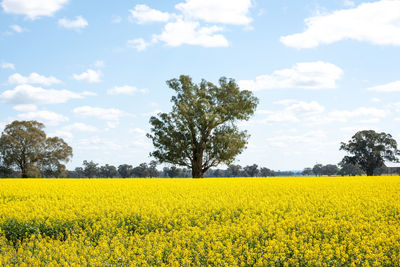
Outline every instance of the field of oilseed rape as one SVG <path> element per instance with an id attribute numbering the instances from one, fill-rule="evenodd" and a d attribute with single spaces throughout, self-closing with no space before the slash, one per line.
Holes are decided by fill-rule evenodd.
<path id="1" fill-rule="evenodd" d="M 0 179 L 0 265 L 36 266 L 41 265 L 102 266 L 141 265 L 196 266 L 200 265 L 221 266 L 342 266 L 400 266 L 400 177 L 305 177 L 297 178 L 184 179 Z"/>

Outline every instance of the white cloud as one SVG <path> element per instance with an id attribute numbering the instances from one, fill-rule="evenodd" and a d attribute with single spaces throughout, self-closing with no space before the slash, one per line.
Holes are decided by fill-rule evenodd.
<path id="1" fill-rule="evenodd" d="M 343 2 L 344 6 L 349 7 L 354 7 L 355 5 L 356 4 L 352 1 L 348 0 L 344 0 Z"/>
<path id="2" fill-rule="evenodd" d="M 133 128 L 135 129 L 131 129 L 127 132 L 132 133 L 139 135 L 144 136 L 146 135 L 146 131 L 142 129 L 138 128 Z"/>
<path id="3" fill-rule="evenodd" d="M 142 4 L 137 4 L 133 10 L 129 10 L 132 16 L 137 22 L 139 24 L 155 22 L 166 22 L 171 18 L 170 14 L 166 12 L 162 12 L 158 10 L 154 9 L 151 8 L 146 5 Z"/>
<path id="4" fill-rule="evenodd" d="M 186 0 L 186 2 L 177 4 L 175 8 L 181 11 L 186 18 L 192 20 L 202 20 L 209 23 L 236 24 L 234 25 L 249 25 L 252 20 L 249 16 L 249 10 L 251 6 L 251 0 L 217 0 L 219 1 L 211 0 Z"/>
<path id="5" fill-rule="evenodd" d="M 85 91 L 81 93 L 83 94 L 81 95 L 86 96 L 97 96 L 97 93 L 89 91 Z"/>
<path id="6" fill-rule="evenodd" d="M 155 116 L 159 114 L 157 113 L 162 113 L 162 110 L 158 109 L 155 110 L 151 112 L 144 113 L 140 114 L 144 117 L 146 117 Z"/>
<path id="7" fill-rule="evenodd" d="M 147 47 L 152 44 L 151 42 L 147 42 L 142 38 L 138 38 L 136 39 L 128 40 L 127 43 L 128 46 L 137 50 L 138 51 L 142 51 L 146 50 Z"/>
<path id="8" fill-rule="evenodd" d="M 400 90 L 400 81 L 397 81 L 393 82 L 385 84 L 372 87 L 368 88 L 366 89 L 370 91 L 383 92 L 399 92 Z"/>
<path id="9" fill-rule="evenodd" d="M 68 131 L 87 132 L 96 132 L 99 130 L 96 127 L 82 123 L 73 123 L 75 124 L 68 125 L 64 127 L 63 126 L 63 130 Z"/>
<path id="10" fill-rule="evenodd" d="M 64 103 L 71 99 L 78 99 L 83 97 L 79 94 L 71 91 L 66 90 L 44 89 L 40 87 L 36 87 L 29 85 L 25 84 L 23 85 L 18 85 L 13 89 L 4 91 L 0 96 L 0 100 L 7 103 L 19 105 L 22 104 L 53 104 Z"/>
<path id="11" fill-rule="evenodd" d="M 33 104 L 19 104 L 21 105 L 16 105 L 12 108 L 15 110 L 21 112 L 30 112 L 35 111 L 37 110 L 37 106 Z"/>
<path id="12" fill-rule="evenodd" d="M 56 132 L 52 132 L 48 134 L 48 137 L 60 137 L 64 139 L 65 140 L 70 140 L 68 141 L 72 140 L 73 136 L 73 134 L 67 131 L 59 130 L 54 131 Z"/>
<path id="13" fill-rule="evenodd" d="M 328 115 L 327 121 L 333 121 L 346 122 L 350 119 L 358 117 L 368 117 L 369 119 L 376 118 L 382 118 L 387 117 L 390 113 L 390 111 L 382 109 L 380 109 L 372 107 L 361 107 L 354 110 L 338 110 L 330 112 Z"/>
<path id="14" fill-rule="evenodd" d="M 186 44 L 193 45 L 197 45 L 205 47 L 225 47 L 229 45 L 228 41 L 222 34 L 217 33 L 222 31 L 224 29 L 218 26 L 202 27 L 200 26 L 199 22 L 189 21 L 185 21 L 181 19 L 176 20 L 178 21 L 168 23 L 166 24 L 162 33 L 153 37 L 153 42 L 160 41 L 165 42 L 167 46 L 175 47 L 180 46 Z"/>
<path id="15" fill-rule="evenodd" d="M 308 145 L 317 146 L 319 147 L 326 140 L 327 136 L 326 132 L 321 130 L 313 130 L 315 131 L 310 131 L 305 133 L 301 135 L 281 135 L 273 137 L 267 138 L 266 141 L 268 142 L 269 146 L 281 148 L 286 148 L 304 144 Z"/>
<path id="16" fill-rule="evenodd" d="M 243 89 L 254 91 L 258 91 L 268 89 L 293 88 L 318 89 L 327 89 L 336 87 L 336 82 L 343 75 L 343 71 L 336 65 L 330 63 L 319 61 L 314 62 L 309 62 L 297 63 L 291 68 L 274 71 L 271 75 L 263 75 L 257 76 L 255 80 L 243 80 L 239 81 L 239 86 Z"/>
<path id="17" fill-rule="evenodd" d="M 370 99 L 372 100 L 370 101 L 375 102 L 381 102 L 381 99 L 379 98 L 374 97 Z"/>
<path id="18" fill-rule="evenodd" d="M 34 72 L 35 73 L 31 73 L 28 77 L 22 75 L 18 73 L 12 74 L 14 75 L 9 76 L 8 81 L 8 83 L 13 84 L 39 84 L 48 86 L 54 84 L 59 84 L 62 82 L 56 78 L 52 76 L 46 77 Z"/>
<path id="19" fill-rule="evenodd" d="M 18 25 L 14 24 L 9 26 L 11 27 L 10 28 L 17 33 L 21 33 L 25 31 L 25 29 Z"/>
<path id="20" fill-rule="evenodd" d="M 80 74 L 73 74 L 73 77 L 75 80 L 84 81 L 91 83 L 96 83 L 101 81 L 100 78 L 102 74 L 101 71 L 97 70 L 88 69 L 87 71 Z"/>
<path id="21" fill-rule="evenodd" d="M 8 69 L 15 70 L 15 65 L 11 63 L 7 62 L 2 62 L 0 65 L 2 69 Z"/>
<path id="22" fill-rule="evenodd" d="M 95 66 L 93 67 L 100 68 L 104 68 L 105 66 L 105 65 L 104 61 L 100 60 L 97 60 L 93 65 Z"/>
<path id="23" fill-rule="evenodd" d="M 58 25 L 65 28 L 69 29 L 73 29 L 78 30 L 84 28 L 88 26 L 88 23 L 86 19 L 85 20 L 82 16 L 78 16 L 74 19 L 76 20 L 71 20 L 64 18 L 58 20 Z"/>
<path id="24" fill-rule="evenodd" d="M 294 123 L 304 121 L 310 116 L 324 112 L 325 108 L 316 101 L 307 102 L 288 99 L 286 100 L 282 100 L 274 103 L 276 104 L 285 106 L 284 110 L 277 110 L 273 111 L 267 110 L 259 110 L 255 112 L 258 114 L 267 114 L 266 118 L 259 121 L 256 123 Z"/>
<path id="25" fill-rule="evenodd" d="M 110 89 L 106 92 L 111 95 L 118 95 L 123 94 L 128 95 L 132 95 L 136 93 L 147 93 L 147 90 L 145 89 L 139 89 L 134 86 L 130 86 L 126 85 L 124 86 L 116 86 L 111 89 Z"/>
<path id="26" fill-rule="evenodd" d="M 112 16 L 112 23 L 118 24 L 118 23 L 122 22 L 122 18 L 119 16 Z"/>
<path id="27" fill-rule="evenodd" d="M 57 11 L 61 9 L 69 0 L 4 0 L 0 3 L 5 13 L 8 13 L 24 15 L 32 20 L 44 16 L 51 16 Z"/>
<path id="28" fill-rule="evenodd" d="M 17 118 L 21 120 L 36 120 L 42 122 L 47 125 L 57 125 L 60 123 L 65 122 L 69 120 L 66 116 L 50 111 L 44 110 L 40 110 L 38 111 L 32 111 L 24 113 L 19 114 L 18 113 Z"/>
<path id="29" fill-rule="evenodd" d="M 81 106 L 83 107 L 78 107 L 74 109 L 73 108 L 73 113 L 81 117 L 91 117 L 96 118 L 102 120 L 114 121 L 118 121 L 121 117 L 127 115 L 127 113 L 121 110 L 112 108 L 103 108 L 87 106 Z"/>
<path id="30" fill-rule="evenodd" d="M 366 41 L 374 44 L 383 45 L 400 45 L 400 1 L 386 0 L 382 0 L 376 2 L 364 3 L 354 8 L 336 11 L 332 13 L 328 14 L 319 15 L 305 19 L 307 28 L 304 32 L 280 37 L 281 42 L 288 46 L 298 48 L 310 48 L 315 47 L 321 44 L 328 44 L 343 40 L 350 39 L 360 41 Z"/>

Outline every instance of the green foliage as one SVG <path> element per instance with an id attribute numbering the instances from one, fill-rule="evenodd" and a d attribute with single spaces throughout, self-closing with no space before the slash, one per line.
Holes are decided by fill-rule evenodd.
<path id="1" fill-rule="evenodd" d="M 67 237 L 67 234 L 75 231 L 78 226 L 77 222 L 69 221 L 63 222 L 55 221 L 47 222 L 30 221 L 26 222 L 17 220 L 13 218 L 9 218 L 3 222 L 0 226 L 2 232 L 8 241 L 10 241 L 14 246 L 19 242 L 21 242 L 25 239 L 29 238 L 33 235 L 36 235 L 49 236 L 47 237 L 63 240 Z"/>
<path id="2" fill-rule="evenodd" d="M 152 141 L 155 148 L 151 155 L 161 163 L 168 163 L 187 167 L 192 169 L 192 177 L 202 177 L 207 170 L 222 163 L 229 164 L 243 151 L 249 137 L 245 131 L 239 131 L 235 124 L 239 120 L 248 120 L 255 110 L 259 100 L 249 91 L 240 89 L 233 79 L 220 78 L 218 86 L 204 80 L 198 85 L 194 84 L 189 76 L 181 75 L 179 79 L 174 79 L 167 81 L 168 86 L 177 93 L 171 100 L 173 104 L 172 111 L 168 113 L 161 113 L 150 118 L 151 130 L 152 134 L 146 134 Z"/>
<path id="3" fill-rule="evenodd" d="M 0 155 L 5 166 L 10 167 L 17 167 L 21 172 L 22 178 L 33 177 L 40 177 L 42 172 L 45 175 L 59 176 L 65 174 L 66 168 L 61 162 L 68 162 L 72 155 L 72 149 L 63 139 L 56 137 L 46 138 L 45 132 L 43 131 L 44 125 L 36 121 L 14 121 L 6 126 L 0 138 Z"/>
<path id="4" fill-rule="evenodd" d="M 348 143 L 341 143 L 340 150 L 343 150 L 354 156 L 345 156 L 340 164 L 356 164 L 369 176 L 373 175 L 376 168 L 382 167 L 385 161 L 398 161 L 397 157 L 400 153 L 397 147 L 397 143 L 390 134 L 383 133 L 377 133 L 372 130 L 364 130 L 356 133 Z"/>

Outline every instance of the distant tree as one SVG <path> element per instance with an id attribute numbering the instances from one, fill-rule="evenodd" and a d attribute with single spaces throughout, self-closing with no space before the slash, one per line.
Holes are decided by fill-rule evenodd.
<path id="1" fill-rule="evenodd" d="M 321 164 L 315 164 L 312 170 L 313 173 L 318 176 L 323 175 L 323 170 L 322 172 L 323 165 Z"/>
<path id="2" fill-rule="evenodd" d="M 9 167 L 15 167 L 19 169 L 23 178 L 34 177 L 40 177 L 42 172 L 46 175 L 51 175 L 58 176 L 64 174 L 66 169 L 62 162 L 68 162 L 72 156 L 72 149 L 63 139 L 56 137 L 47 138 L 43 129 L 45 124 L 35 121 L 14 121 L 5 127 L 0 139 L 0 154 L 5 165 Z"/>
<path id="3" fill-rule="evenodd" d="M 173 166 L 169 168 L 167 172 L 168 176 L 168 177 L 173 178 L 179 177 L 181 174 L 182 170 L 176 167 L 177 166 Z"/>
<path id="4" fill-rule="evenodd" d="M 221 169 L 216 169 L 215 171 L 214 169 L 213 176 L 214 177 L 222 177 L 226 176 L 226 171 Z"/>
<path id="5" fill-rule="evenodd" d="M 337 175 L 339 171 L 339 168 L 336 166 L 338 165 L 328 164 L 324 166 L 322 166 L 321 171 L 322 175 L 329 175 L 327 176 Z"/>
<path id="6" fill-rule="evenodd" d="M 363 172 L 359 166 L 355 164 L 347 163 L 343 164 L 340 164 L 340 169 L 338 173 L 338 174 L 344 176 L 355 176 L 362 175 L 363 173 Z"/>
<path id="7" fill-rule="evenodd" d="M 83 171 L 85 175 L 85 177 L 92 178 L 97 177 L 99 174 L 99 169 L 98 164 L 93 162 L 93 161 L 88 162 L 87 160 L 84 160 L 83 163 L 84 168 Z"/>
<path id="8" fill-rule="evenodd" d="M 302 175 L 306 175 L 309 176 L 314 174 L 313 171 L 313 169 L 308 167 L 309 168 L 305 168 L 302 172 Z"/>
<path id="9" fill-rule="evenodd" d="M 1 178 L 5 178 L 10 177 L 13 173 L 13 169 L 11 167 L 4 163 L 2 156 L 0 154 L 0 176 Z"/>
<path id="10" fill-rule="evenodd" d="M 118 171 L 119 175 L 123 178 L 127 178 L 132 176 L 132 173 L 133 169 L 132 165 L 124 164 L 118 166 Z"/>
<path id="11" fill-rule="evenodd" d="M 274 171 L 269 169 L 265 167 L 262 167 L 260 170 L 260 176 L 263 177 L 271 177 L 275 176 L 275 172 Z"/>
<path id="12" fill-rule="evenodd" d="M 174 79 L 167 81 L 168 86 L 178 94 L 171 99 L 173 104 L 172 111 L 168 113 L 160 113 L 157 117 L 153 116 L 150 120 L 152 134 L 146 134 L 152 141 L 155 149 L 150 155 L 154 157 L 161 163 L 168 163 L 191 168 L 193 178 L 201 178 L 207 170 L 222 163 L 229 164 L 245 149 L 249 135 L 244 131 L 239 131 L 235 124 L 238 120 L 248 120 L 254 112 L 259 100 L 250 91 L 241 90 L 233 79 L 220 78 L 218 86 L 204 80 L 198 85 L 194 84 L 189 76 L 181 75 L 179 79 Z"/>
<path id="13" fill-rule="evenodd" d="M 385 161 L 398 162 L 398 158 L 397 157 L 400 153 L 397 147 L 397 142 L 393 139 L 391 135 L 383 132 L 381 134 L 371 130 L 358 131 L 347 143 L 341 143 L 340 150 L 343 150 L 353 156 L 346 156 L 342 159 L 341 164 L 357 164 L 368 176 L 372 176 L 376 168 L 382 167 Z"/>
<path id="14" fill-rule="evenodd" d="M 145 178 L 150 176 L 150 171 L 148 166 L 147 163 L 142 163 L 138 166 L 133 168 L 132 173 L 135 177 Z"/>
<path id="15" fill-rule="evenodd" d="M 74 171 L 76 176 L 76 177 L 73 178 L 81 178 L 86 177 L 84 171 L 85 170 L 81 167 L 76 167 Z"/>
<path id="16" fill-rule="evenodd" d="M 158 177 L 160 176 L 160 172 L 157 169 L 157 161 L 154 160 L 150 161 L 150 162 L 148 166 L 149 166 L 149 177 Z"/>
<path id="17" fill-rule="evenodd" d="M 99 172 L 99 176 L 105 178 L 113 178 L 117 176 L 118 176 L 118 172 L 115 166 L 106 164 L 105 165 L 100 167 Z"/>
<path id="18" fill-rule="evenodd" d="M 230 165 L 229 165 L 226 171 L 227 176 L 230 177 L 238 177 L 240 176 L 242 171 L 242 167 L 240 165 L 236 165 L 232 164 Z"/>
<path id="19" fill-rule="evenodd" d="M 257 164 L 252 164 L 254 165 L 249 165 L 244 167 L 243 170 L 244 175 L 242 176 L 249 177 L 254 177 L 258 175 L 259 171 L 258 166 Z"/>

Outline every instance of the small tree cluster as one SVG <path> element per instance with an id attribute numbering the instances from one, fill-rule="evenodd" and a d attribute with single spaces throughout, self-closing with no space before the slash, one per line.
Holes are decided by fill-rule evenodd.
<path id="1" fill-rule="evenodd" d="M 43 129 L 45 124 L 35 121 L 14 121 L 6 126 L 0 138 L 0 174 L 6 177 L 17 174 L 23 178 L 48 177 L 58 177 L 65 176 L 66 172 L 66 167 L 62 162 L 68 162 L 72 156 L 72 148 L 62 139 L 58 137 L 47 137 Z"/>

